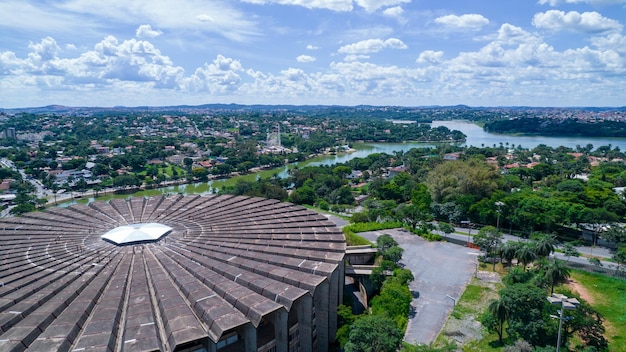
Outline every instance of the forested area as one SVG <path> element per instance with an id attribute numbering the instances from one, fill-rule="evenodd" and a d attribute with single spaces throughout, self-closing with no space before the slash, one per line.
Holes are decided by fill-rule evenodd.
<path id="1" fill-rule="evenodd" d="M 616 121 L 601 121 L 599 122 L 579 121 L 575 119 L 550 119 L 538 117 L 527 117 L 529 118 L 503 119 L 489 121 L 484 124 L 484 130 L 491 133 L 518 134 L 552 136 L 572 136 L 595 137 L 626 137 L 626 122 Z"/>

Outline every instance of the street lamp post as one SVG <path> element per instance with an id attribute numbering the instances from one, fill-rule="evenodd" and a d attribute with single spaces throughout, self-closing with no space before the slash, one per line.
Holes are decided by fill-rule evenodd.
<path id="1" fill-rule="evenodd" d="M 501 208 L 504 204 L 503 202 L 499 201 L 495 202 L 495 204 L 497 207 L 497 230 L 499 230 L 499 223 L 501 212 Z"/>
<path id="2" fill-rule="evenodd" d="M 506 204 L 500 201 L 498 201 L 494 203 L 496 205 L 498 209 L 497 210 L 497 231 L 499 234 L 499 223 L 501 211 L 501 207 Z"/>
<path id="3" fill-rule="evenodd" d="M 568 298 L 567 296 L 560 294 L 552 294 L 552 296 L 548 296 L 547 298 L 550 303 L 554 305 L 560 305 L 561 309 L 559 311 L 559 324 L 556 351 L 560 352 L 562 324 L 564 319 L 564 312 L 567 308 L 567 310 L 574 310 L 581 303 L 575 298 Z"/>

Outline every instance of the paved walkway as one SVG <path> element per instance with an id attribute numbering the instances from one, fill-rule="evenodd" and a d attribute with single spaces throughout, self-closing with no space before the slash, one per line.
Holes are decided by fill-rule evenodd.
<path id="1" fill-rule="evenodd" d="M 464 291 L 475 272 L 478 251 L 446 242 L 427 242 L 420 237 L 399 229 L 359 233 L 359 235 L 375 243 L 378 236 L 386 233 L 391 235 L 404 250 L 403 258 L 400 263 L 412 271 L 415 279 L 409 286 L 414 298 L 411 305 L 413 310 L 410 315 L 407 329 L 404 340 L 410 343 L 428 344 L 434 341 L 443 327 L 457 300 Z"/>

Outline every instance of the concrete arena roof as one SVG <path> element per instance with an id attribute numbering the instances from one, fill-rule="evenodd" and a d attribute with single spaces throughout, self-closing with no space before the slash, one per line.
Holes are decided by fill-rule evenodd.
<path id="1" fill-rule="evenodd" d="M 138 351 L 157 350 L 171 351 L 179 346 L 208 337 L 216 343 L 229 330 L 248 323 L 257 328 L 264 317 L 279 309 L 290 310 L 294 301 L 306 294 L 313 294 L 318 286 L 329 279 L 344 258 L 345 242 L 342 232 L 323 216 L 295 205 L 261 198 L 226 196 L 179 196 L 121 199 L 30 213 L 0 221 L 0 350 L 78 350 L 85 349 Z M 102 240 L 101 235 L 121 225 L 152 222 L 171 227 L 173 231 L 155 243 L 121 246 Z"/>

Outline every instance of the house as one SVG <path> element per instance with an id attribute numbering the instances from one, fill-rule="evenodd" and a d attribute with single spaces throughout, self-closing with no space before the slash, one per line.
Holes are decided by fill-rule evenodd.
<path id="1" fill-rule="evenodd" d="M 443 155 L 443 160 L 451 161 L 456 160 L 460 160 L 461 156 L 461 154 L 459 153 L 447 153 Z"/>

